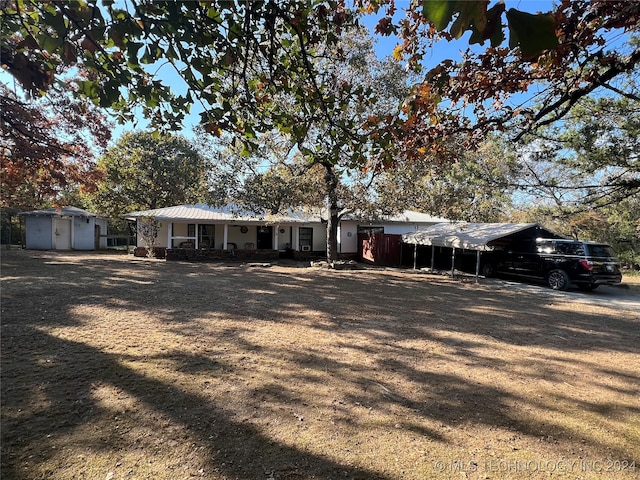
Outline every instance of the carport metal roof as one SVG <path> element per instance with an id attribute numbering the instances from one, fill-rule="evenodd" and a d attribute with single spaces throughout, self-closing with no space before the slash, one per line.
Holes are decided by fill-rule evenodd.
<path id="1" fill-rule="evenodd" d="M 494 249 L 493 243 L 500 239 L 528 229 L 535 229 L 539 230 L 538 236 L 549 235 L 558 236 L 534 223 L 479 223 L 457 222 L 443 222 L 408 233 L 402 235 L 402 241 L 407 244 L 437 246 L 460 249 L 464 249 L 480 251 L 490 251 Z"/>

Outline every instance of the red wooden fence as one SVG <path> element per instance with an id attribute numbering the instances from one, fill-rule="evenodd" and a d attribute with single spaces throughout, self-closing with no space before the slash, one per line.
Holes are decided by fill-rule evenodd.
<path id="1" fill-rule="evenodd" d="M 377 233 L 373 234 L 366 233 L 362 233 L 358 235 L 359 256 L 362 261 L 372 263 L 378 265 L 401 265 L 402 244 L 401 235 Z"/>

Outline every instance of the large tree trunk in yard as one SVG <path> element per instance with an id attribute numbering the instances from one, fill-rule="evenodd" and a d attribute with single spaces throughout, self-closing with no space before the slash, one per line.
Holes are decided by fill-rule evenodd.
<path id="1" fill-rule="evenodd" d="M 326 252 L 327 256 L 327 260 L 330 264 L 338 259 L 337 245 L 338 245 L 337 239 L 339 216 L 338 193 L 337 194 L 338 180 L 331 164 L 323 164 L 325 168 L 325 174 L 324 178 L 327 191 L 329 211 L 327 221 L 327 248 Z"/>
<path id="2" fill-rule="evenodd" d="M 327 228 L 327 261 L 330 263 L 334 262 L 338 260 L 337 243 L 337 236 L 339 217 L 337 208 L 330 207 L 330 213 L 328 217 Z"/>

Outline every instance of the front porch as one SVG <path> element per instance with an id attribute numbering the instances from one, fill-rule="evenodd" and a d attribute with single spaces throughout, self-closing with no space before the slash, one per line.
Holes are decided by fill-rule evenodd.
<path id="1" fill-rule="evenodd" d="M 150 227 L 155 237 L 154 241 L 156 258 L 165 258 L 169 260 L 197 260 L 201 261 L 230 260 L 276 260 L 280 258 L 309 259 L 326 256 L 326 227 L 319 215 L 294 212 L 283 215 L 265 215 L 243 214 L 229 207 L 214 208 L 206 205 L 199 204 L 178 206 L 126 214 L 125 218 L 138 222 L 137 255 L 141 256 L 146 255 L 146 241 L 142 233 L 145 228 Z"/>
<path id="2" fill-rule="evenodd" d="M 277 224 L 273 225 L 245 222 L 195 222 L 159 221 L 154 257 L 169 260 L 196 261 L 271 261 L 283 258 L 314 258 L 316 252 L 323 253 L 324 230 L 322 225 Z M 138 245 L 133 255 L 142 257 L 147 255 L 147 249 L 138 237 Z"/>

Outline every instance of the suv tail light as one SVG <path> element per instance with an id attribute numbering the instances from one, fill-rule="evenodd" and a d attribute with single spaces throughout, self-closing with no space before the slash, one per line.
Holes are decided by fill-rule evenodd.
<path id="1" fill-rule="evenodd" d="M 582 259 L 584 260 L 580 260 L 580 264 L 585 270 L 590 271 L 593 269 L 593 265 L 591 261 Z"/>

